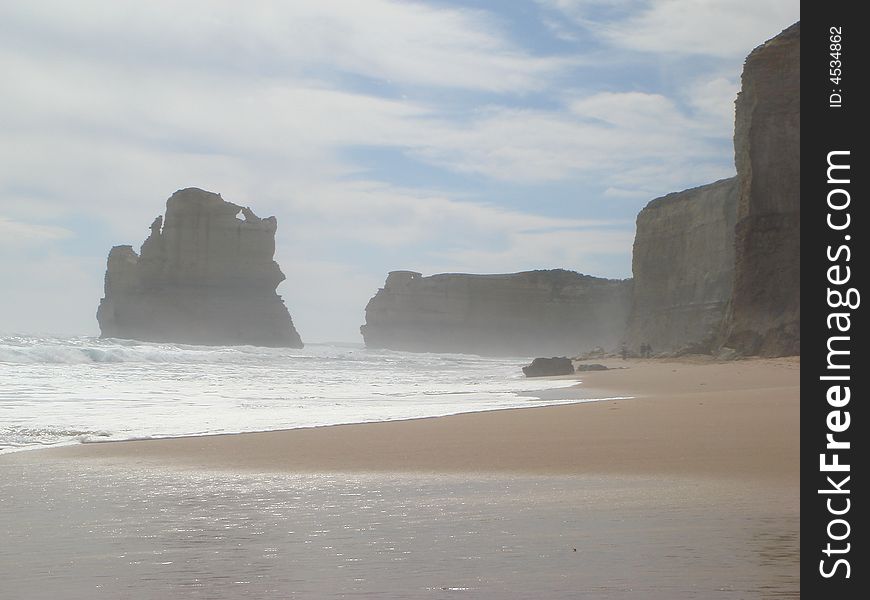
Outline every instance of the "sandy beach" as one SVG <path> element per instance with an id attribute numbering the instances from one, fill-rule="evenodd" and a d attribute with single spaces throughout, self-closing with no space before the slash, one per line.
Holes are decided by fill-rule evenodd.
<path id="1" fill-rule="evenodd" d="M 716 362 L 701 360 L 608 360 L 611 370 L 578 374 L 582 387 L 608 396 L 625 395 L 633 399 L 467 414 L 436 418 L 258 433 L 78 445 L 9 457 L 4 460 L 81 459 L 253 471 L 313 472 L 334 471 L 401 472 L 513 472 L 555 474 L 657 474 L 755 479 L 797 486 L 798 477 L 799 411 L 799 360 L 790 358 Z M 570 394 L 570 390 L 554 390 L 560 394 Z"/>
<path id="2" fill-rule="evenodd" d="M 584 598 L 672 600 L 799 596 L 798 359 L 717 362 L 688 360 L 607 361 L 613 370 L 580 374 L 580 388 L 552 389 L 553 398 L 627 395 L 633 398 L 549 407 L 494 411 L 425 419 L 248 434 L 86 444 L 0 456 L 0 527 L 6 542 L 0 550 L 0 590 L 13 597 L 48 598 L 136 597 L 140 598 L 339 597 L 418 598 L 466 593 L 478 598 Z"/>

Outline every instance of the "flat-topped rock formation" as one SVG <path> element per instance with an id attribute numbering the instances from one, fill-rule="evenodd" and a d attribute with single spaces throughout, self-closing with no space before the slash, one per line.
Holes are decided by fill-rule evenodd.
<path id="1" fill-rule="evenodd" d="M 151 232 L 138 255 L 129 245 L 115 246 L 110 250 L 105 281 L 105 293 L 97 312 L 102 337 L 210 345 L 254 345 L 284 347 L 302 347 L 302 341 L 276 288 L 285 277 L 274 259 L 277 220 L 273 217 L 259 218 L 248 208 L 224 201 L 220 195 L 195 188 L 176 191 L 167 201 L 165 218 L 158 216 L 151 225 Z"/>
<path id="2" fill-rule="evenodd" d="M 569 354 L 599 346 L 614 347 L 623 335 L 630 304 L 631 282 L 598 278 L 563 270 L 543 270 L 508 274 L 484 275 L 460 274 L 441 274 L 424 277 L 418 272 L 396 271 L 390 273 L 383 288 L 370 300 L 366 308 L 366 322 L 361 331 L 368 347 L 413 351 L 472 353 L 490 355 L 548 355 Z"/>
<path id="3" fill-rule="evenodd" d="M 745 60 L 741 90 L 737 98 L 734 142 L 738 184 L 735 279 L 730 313 L 727 320 L 725 345 L 745 354 L 788 355 L 800 353 L 800 24 L 797 23 L 753 51 Z"/>
<path id="4" fill-rule="evenodd" d="M 720 334 L 721 324 L 731 297 L 734 274 L 734 230 L 736 219 L 737 179 L 731 178 L 696 188 L 670 194 L 652 201 L 639 213 L 632 258 L 632 269 L 634 277 L 633 306 L 627 334 L 627 346 L 636 350 L 643 343 L 651 344 L 655 352 L 672 352 L 687 349 L 699 352 L 712 350 Z"/>

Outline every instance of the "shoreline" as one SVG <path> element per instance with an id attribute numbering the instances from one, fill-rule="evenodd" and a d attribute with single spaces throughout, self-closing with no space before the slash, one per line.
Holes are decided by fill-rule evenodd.
<path id="1" fill-rule="evenodd" d="M 579 374 L 581 390 L 635 392 L 633 399 L 488 411 L 422 419 L 253 433 L 84 444 L 0 455 L 1 530 L 9 532 L 3 583 L 17 596 L 61 595 L 90 598 L 96 588 L 114 597 L 133 594 L 156 596 L 272 597 L 289 593 L 318 596 L 430 597 L 439 591 L 466 590 L 485 598 L 605 596 L 660 599 L 754 597 L 762 590 L 791 597 L 799 593 L 800 514 L 799 473 L 799 359 L 720 363 L 689 361 L 608 361 L 629 368 Z"/>
<path id="2" fill-rule="evenodd" d="M 580 380 L 576 386 L 552 390 L 560 396 L 576 389 L 614 392 L 631 398 L 455 414 L 447 416 L 272 431 L 80 444 L 3 454 L 0 461 L 86 460 L 150 466 L 268 472 L 389 472 L 571 474 L 668 475 L 707 476 L 779 482 L 796 488 L 799 477 L 799 357 L 721 362 L 703 359 L 602 360 L 611 370 L 579 373 L 568 377 Z"/>

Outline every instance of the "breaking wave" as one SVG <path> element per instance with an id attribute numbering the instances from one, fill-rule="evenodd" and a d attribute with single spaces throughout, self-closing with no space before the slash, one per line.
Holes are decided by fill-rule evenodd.
<path id="1" fill-rule="evenodd" d="M 568 380 L 542 382 L 524 379 L 520 367 L 528 358 L 498 358 L 469 355 L 412 353 L 370 349 L 348 344 L 310 344 L 303 349 L 167 344 L 90 337 L 0 336 L 0 453 L 45 445 L 153 437 L 168 437 L 267 430 L 428 417 L 459 413 L 579 401 L 576 395 L 537 397 L 538 390 L 572 386 L 575 382 Z"/>
<path id="2" fill-rule="evenodd" d="M 236 363 L 246 359 L 259 361 L 271 354 L 275 358 L 296 358 L 287 349 L 268 349 L 242 346 L 236 347 L 214 347 L 151 343 L 111 339 L 107 340 L 87 337 L 71 338 L 46 338 L 0 337 L 0 363 L 41 364 L 132 363 Z"/>

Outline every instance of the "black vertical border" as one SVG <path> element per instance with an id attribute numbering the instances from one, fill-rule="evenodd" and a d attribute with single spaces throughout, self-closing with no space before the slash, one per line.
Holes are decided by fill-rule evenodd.
<path id="1" fill-rule="evenodd" d="M 867 352 L 860 352 L 867 344 L 863 305 L 855 309 L 829 308 L 827 298 L 829 266 L 828 246 L 834 250 L 845 243 L 851 247 L 851 261 L 836 261 L 851 268 L 851 281 L 839 288 L 855 287 L 862 293 L 867 250 L 864 238 L 870 229 L 866 207 L 866 156 L 861 139 L 865 126 L 862 112 L 867 111 L 865 71 L 867 24 L 858 19 L 857 10 L 863 2 L 802 2 L 801 83 L 801 192 L 802 198 L 801 247 L 802 342 L 801 393 L 801 596 L 811 599 L 834 598 L 841 600 L 866 596 L 866 543 L 867 536 L 863 526 L 866 499 L 855 488 L 868 485 L 858 457 L 866 429 L 866 392 Z M 848 335 L 850 370 L 837 372 L 850 374 L 851 401 L 840 410 L 849 410 L 850 427 L 836 438 L 851 442 L 851 449 L 838 452 L 840 462 L 850 464 L 849 496 L 820 494 L 819 490 L 831 487 L 826 478 L 830 475 L 841 482 L 843 473 L 823 473 L 820 468 L 820 454 L 826 452 L 827 417 L 832 408 L 825 397 L 831 382 L 819 379 L 828 373 L 828 338 L 832 335 Z M 848 150 L 851 227 L 843 231 L 833 231 L 827 225 L 829 190 L 844 186 L 827 184 L 828 152 Z M 841 517 L 849 522 L 849 537 L 839 542 L 828 539 L 828 524 L 837 517 L 829 513 L 826 502 L 833 497 L 835 508 L 842 508 L 846 496 L 851 500 L 850 510 Z M 831 82 L 831 27 L 842 28 L 841 44 L 842 78 L 839 83 Z M 828 331 L 827 314 L 844 311 L 851 313 L 851 331 L 847 334 Z M 829 570 L 839 556 L 849 561 L 850 577 L 846 578 L 843 564 L 830 579 L 822 576 L 819 562 L 824 559 Z M 824 552 L 829 540 L 835 548 L 850 544 L 848 553 L 828 557 Z M 831 107 L 831 94 L 842 94 L 842 106 Z M 840 523 L 833 530 L 838 537 L 846 528 Z"/>

